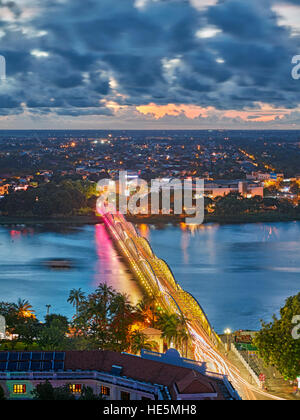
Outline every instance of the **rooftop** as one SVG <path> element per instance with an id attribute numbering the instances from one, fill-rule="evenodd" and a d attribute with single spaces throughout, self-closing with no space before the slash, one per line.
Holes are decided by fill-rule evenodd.
<path id="1" fill-rule="evenodd" d="M 113 375 L 133 379 L 137 381 L 167 387 L 171 395 L 172 399 L 176 399 L 176 394 L 217 394 L 216 399 L 225 400 L 220 381 L 208 376 L 202 374 L 193 369 L 151 360 L 136 356 L 122 353 L 118 353 L 106 350 L 102 351 L 94 350 L 96 351 L 73 351 L 59 352 L 60 359 L 64 359 L 64 365 L 60 364 L 60 369 L 64 371 L 95 371 L 102 372 Z M 24 359 L 28 361 L 36 359 L 43 360 L 40 365 L 42 370 L 54 370 L 54 364 L 51 368 L 48 362 L 43 361 L 50 359 L 56 360 L 56 355 L 51 352 L 41 352 L 33 357 L 34 353 L 26 352 L 0 352 L 0 360 L 2 360 L 2 371 L 12 371 L 21 372 L 21 366 L 24 366 Z M 29 364 L 27 372 L 31 371 Z M 3 363 L 7 363 L 5 368 Z M 116 365 L 119 369 L 116 371 Z"/>

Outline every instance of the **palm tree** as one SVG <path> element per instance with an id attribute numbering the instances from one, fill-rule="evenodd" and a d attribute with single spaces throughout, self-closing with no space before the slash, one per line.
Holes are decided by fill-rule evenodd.
<path id="1" fill-rule="evenodd" d="M 156 300 L 154 296 L 146 296 L 142 300 L 141 299 L 137 305 L 137 312 L 139 313 L 145 324 L 148 324 L 148 326 L 154 327 L 157 320 L 156 314 L 156 310 L 155 306 Z"/>
<path id="2" fill-rule="evenodd" d="M 127 295 L 118 293 L 111 301 L 110 309 L 111 315 L 110 322 L 110 326 L 115 336 L 116 342 L 116 351 L 121 351 L 127 348 L 130 341 L 130 330 L 133 324 L 138 324 L 141 319 L 139 314 L 134 306 L 130 303 Z M 118 349 L 118 345 L 121 347 Z"/>
<path id="3" fill-rule="evenodd" d="M 29 302 L 28 300 L 24 300 L 18 299 L 17 308 L 17 313 L 18 317 L 23 318 L 35 318 L 35 315 L 32 306 Z"/>
<path id="4" fill-rule="evenodd" d="M 177 330 L 178 322 L 178 318 L 176 314 L 173 314 L 165 312 L 159 315 L 159 318 L 157 324 L 159 328 L 162 332 L 162 337 L 166 342 L 169 348 L 171 344 L 175 345 L 176 344 L 178 331 Z"/>
<path id="5" fill-rule="evenodd" d="M 157 349 L 157 343 L 154 341 L 150 341 L 148 340 L 146 335 L 140 331 L 136 330 L 131 334 L 130 339 L 130 349 L 132 354 L 140 354 L 142 349 L 146 350 L 150 350 Z"/>
<path id="6" fill-rule="evenodd" d="M 187 351 L 188 347 L 189 335 L 186 322 L 188 321 L 182 316 L 181 316 L 178 323 L 177 330 L 177 343 L 178 349 L 181 345 L 181 355 L 187 357 Z"/>
<path id="7" fill-rule="evenodd" d="M 52 305 L 48 304 L 46 305 L 47 311 L 47 315 L 49 315 L 50 310 L 51 306 Z"/>
<path id="8" fill-rule="evenodd" d="M 162 337 L 166 342 L 169 348 L 172 344 L 176 348 L 181 350 L 182 355 L 187 352 L 188 334 L 186 323 L 187 320 L 182 316 L 175 314 L 165 312 L 160 314 L 158 319 L 157 326 L 161 329 L 162 333 Z M 186 347 L 186 351 L 184 353 L 184 346 Z"/>
<path id="9" fill-rule="evenodd" d="M 73 289 L 71 290 L 67 301 L 71 304 L 76 307 L 76 318 L 78 315 L 78 311 L 80 302 L 84 299 L 85 295 L 84 291 L 83 293 L 80 287 L 79 289 Z"/>

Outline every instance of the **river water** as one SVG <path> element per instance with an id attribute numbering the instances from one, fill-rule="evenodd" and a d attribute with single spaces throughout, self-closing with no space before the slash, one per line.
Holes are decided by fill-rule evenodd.
<path id="1" fill-rule="evenodd" d="M 196 297 L 206 312 L 217 332 L 221 332 L 227 327 L 234 329 L 258 329 L 261 320 L 270 321 L 273 313 L 277 313 L 287 297 L 300 292 L 300 222 L 284 223 L 227 225 L 205 225 L 191 232 L 186 225 L 159 227 L 140 225 L 141 233 L 148 238 L 156 254 L 168 263 L 181 286 Z M 111 241 L 102 225 L 92 226 L 61 228 L 55 231 L 40 227 L 29 228 L 25 227 L 12 228 L 0 227 L 0 301 L 15 301 L 19 298 L 29 299 L 40 319 L 45 315 L 47 303 L 51 305 L 50 311 L 71 317 L 74 313 L 74 309 L 67 301 L 69 291 L 73 288 L 79 288 L 88 293 L 93 291 L 100 282 L 105 282 L 116 289 L 129 294 L 134 303 L 141 297 L 141 291 L 115 250 Z M 71 260 L 73 266 L 67 270 L 53 270 L 47 265 L 47 261 L 61 258 Z"/>

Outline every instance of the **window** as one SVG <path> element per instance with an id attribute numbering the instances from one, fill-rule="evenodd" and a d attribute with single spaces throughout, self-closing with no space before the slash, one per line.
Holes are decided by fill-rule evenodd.
<path id="1" fill-rule="evenodd" d="M 13 393 L 16 394 L 25 394 L 26 392 L 26 385 L 24 384 L 14 384 L 13 387 Z"/>
<path id="2" fill-rule="evenodd" d="M 127 401 L 130 400 L 130 393 L 126 392 L 123 392 L 122 390 L 121 395 L 121 400 Z"/>
<path id="3" fill-rule="evenodd" d="M 110 396 L 110 388 L 105 386 L 101 386 L 101 394 L 104 396 Z"/>
<path id="4" fill-rule="evenodd" d="M 80 394 L 82 389 L 82 385 L 80 384 L 70 384 L 70 391 L 76 394 Z"/>

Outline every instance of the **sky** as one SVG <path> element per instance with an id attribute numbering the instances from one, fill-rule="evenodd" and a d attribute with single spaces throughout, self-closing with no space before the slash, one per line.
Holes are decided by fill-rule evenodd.
<path id="1" fill-rule="evenodd" d="M 0 53 L 6 60 L 6 80 L 0 80 L 0 129 L 221 129 L 300 129 L 300 79 L 296 80 L 292 78 L 292 58 L 300 53 L 300 0 L 0 0 Z"/>

